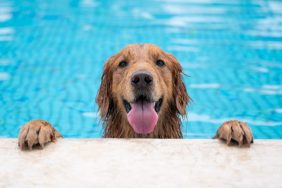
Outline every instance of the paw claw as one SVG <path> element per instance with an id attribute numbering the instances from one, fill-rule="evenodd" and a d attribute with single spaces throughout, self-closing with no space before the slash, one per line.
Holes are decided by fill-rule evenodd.
<path id="1" fill-rule="evenodd" d="M 18 145 L 21 150 L 23 150 L 27 148 L 32 151 L 33 146 L 36 145 L 40 145 L 42 149 L 44 148 L 45 144 L 46 144 L 60 137 L 56 136 L 60 133 L 56 133 L 57 131 L 53 128 L 51 124 L 46 121 L 40 120 L 32 120 L 24 125 L 21 129 L 18 139 Z"/>
<path id="2" fill-rule="evenodd" d="M 253 143 L 253 136 L 251 130 L 248 126 L 247 123 L 236 120 L 232 120 L 230 121 L 224 122 L 218 129 L 216 134 L 214 138 L 217 138 L 226 141 L 227 145 L 230 145 L 230 142 L 235 141 L 241 148 L 243 145 L 250 146 L 251 143 Z"/>

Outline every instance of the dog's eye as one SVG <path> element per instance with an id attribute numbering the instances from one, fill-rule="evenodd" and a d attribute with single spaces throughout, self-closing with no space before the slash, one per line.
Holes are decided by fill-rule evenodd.
<path id="1" fill-rule="evenodd" d="M 164 61 L 159 59 L 159 60 L 156 61 L 156 65 L 160 67 L 162 67 L 166 64 L 165 63 Z"/>
<path id="2" fill-rule="evenodd" d="M 119 64 L 119 67 L 123 68 L 127 66 L 128 65 L 127 61 L 123 61 L 125 60 L 121 61 Z"/>

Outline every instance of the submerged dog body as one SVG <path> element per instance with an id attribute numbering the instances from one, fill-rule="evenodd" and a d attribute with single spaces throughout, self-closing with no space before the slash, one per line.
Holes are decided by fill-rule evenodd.
<path id="1" fill-rule="evenodd" d="M 182 79 L 182 68 L 174 56 L 163 51 L 159 47 L 149 44 L 134 44 L 127 47 L 117 54 L 111 57 L 105 65 L 100 88 L 96 100 L 100 109 L 100 114 L 105 124 L 105 128 L 104 137 L 117 138 L 182 138 L 180 116 L 186 115 L 186 107 L 189 101 L 189 97 Z"/>
<path id="2" fill-rule="evenodd" d="M 149 44 L 133 44 L 128 46 L 112 57 L 105 64 L 101 83 L 96 100 L 100 110 L 100 116 L 104 123 L 104 137 L 109 138 L 182 138 L 181 125 L 181 116 L 186 116 L 186 108 L 190 99 L 185 86 L 182 80 L 182 69 L 180 64 L 174 56 L 165 52 L 155 45 Z M 19 136 L 19 145 L 21 149 L 27 148 L 32 149 L 32 146 L 38 144 L 42 147 L 47 143 L 55 140 L 62 136 L 49 123 L 43 120 L 33 120 L 22 126 Z M 225 122 L 217 131 L 215 138 L 226 140 L 227 144 L 236 141 L 240 146 L 244 144 L 250 145 L 253 141 L 252 133 L 246 123 L 235 120 Z"/>

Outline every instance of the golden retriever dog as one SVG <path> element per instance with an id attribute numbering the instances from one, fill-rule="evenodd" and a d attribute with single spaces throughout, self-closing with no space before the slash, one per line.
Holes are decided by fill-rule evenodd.
<path id="1" fill-rule="evenodd" d="M 186 108 L 190 100 L 188 93 L 182 79 L 182 67 L 175 57 L 156 46 L 151 44 L 133 44 L 128 46 L 115 55 L 110 58 L 105 65 L 100 87 L 97 96 L 96 101 L 100 110 L 100 116 L 104 123 L 104 138 L 182 138 L 181 125 L 181 116 L 186 116 Z M 48 122 L 41 120 L 33 120 L 22 127 L 19 137 L 19 145 L 21 149 L 27 147 L 31 150 L 33 145 L 39 144 L 43 147 L 47 143 L 61 136 Z M 240 146 L 244 144 L 249 145 L 253 142 L 253 137 L 250 129 L 246 123 L 235 120 L 224 123 L 218 130 L 215 137 L 225 140 L 228 144 L 232 141 L 236 141 Z"/>

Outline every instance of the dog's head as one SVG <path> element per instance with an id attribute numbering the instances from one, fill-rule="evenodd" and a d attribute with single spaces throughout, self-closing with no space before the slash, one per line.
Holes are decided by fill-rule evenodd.
<path id="1" fill-rule="evenodd" d="M 105 65 L 100 88 L 96 100 L 99 106 L 102 119 L 106 121 L 110 117 L 118 112 L 129 124 L 133 129 L 135 133 L 142 134 L 152 133 L 161 117 L 171 115 L 166 112 L 174 112 L 175 114 L 184 115 L 186 114 L 186 106 L 189 100 L 189 97 L 182 79 L 182 68 L 175 57 L 163 51 L 157 46 L 150 44 L 134 44 L 128 46 L 117 54 L 111 57 Z"/>

